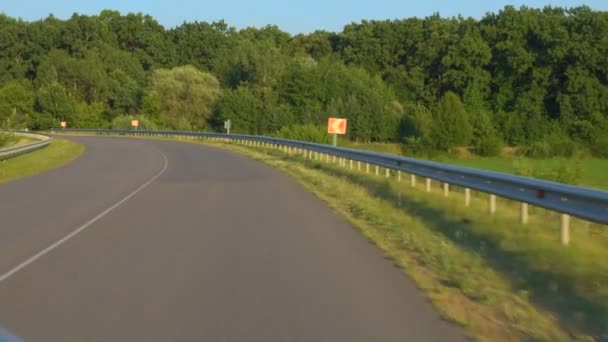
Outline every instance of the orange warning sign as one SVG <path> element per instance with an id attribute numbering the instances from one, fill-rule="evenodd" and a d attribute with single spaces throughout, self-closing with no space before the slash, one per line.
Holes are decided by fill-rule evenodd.
<path id="1" fill-rule="evenodd" d="M 134 127 L 138 127 L 139 125 L 139 120 L 131 120 L 131 126 Z"/>
<path id="2" fill-rule="evenodd" d="M 329 118 L 328 123 L 328 133 L 333 134 L 346 134 L 347 120 L 348 119 L 340 118 Z"/>

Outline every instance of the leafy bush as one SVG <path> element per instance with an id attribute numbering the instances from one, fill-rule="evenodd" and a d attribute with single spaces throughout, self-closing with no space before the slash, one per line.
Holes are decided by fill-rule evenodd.
<path id="1" fill-rule="evenodd" d="M 275 133 L 274 135 L 278 137 L 289 139 L 305 141 L 318 143 L 331 144 L 332 138 L 327 132 L 326 127 L 321 126 L 317 126 L 310 124 L 306 125 L 297 125 L 285 126 Z"/>
<path id="2" fill-rule="evenodd" d="M 537 141 L 527 145 L 521 146 L 517 150 L 520 155 L 532 158 L 547 158 L 552 156 L 552 150 L 550 144 L 546 141 Z"/>
<path id="3" fill-rule="evenodd" d="M 604 158 L 608 158 L 608 135 L 606 135 L 598 138 L 595 143 L 592 147 L 591 150 L 593 154 L 594 155 L 598 157 Z"/>
<path id="4" fill-rule="evenodd" d="M 534 142 L 530 144 L 523 146 L 518 149 L 518 153 L 527 157 L 536 158 L 565 157 L 571 158 L 579 154 L 580 148 L 577 143 L 570 139 L 568 136 L 557 133 L 552 133 L 545 136 L 543 140 Z"/>
<path id="5" fill-rule="evenodd" d="M 519 175 L 569 184 L 579 184 L 582 177 L 583 171 L 582 167 L 578 161 L 576 161 L 565 159 L 556 159 L 551 162 L 545 162 L 542 164 L 534 164 L 527 160 L 523 159 L 520 159 L 514 162 L 515 173 Z"/>
<path id="6" fill-rule="evenodd" d="M 429 142 L 437 149 L 450 152 L 454 148 L 460 146 L 468 146 L 472 140 L 473 134 L 473 128 L 469 120 L 469 115 L 457 94 L 448 91 L 440 100 L 433 113 L 433 123 L 431 127 Z"/>
<path id="7" fill-rule="evenodd" d="M 411 137 L 406 137 L 403 145 L 402 154 L 407 156 L 425 158 L 434 159 L 440 154 L 440 150 L 434 149 L 432 145 L 425 140 L 427 139 L 417 137 L 409 136 Z"/>
<path id="8" fill-rule="evenodd" d="M 489 136 L 482 137 L 476 140 L 473 145 L 474 147 L 475 153 L 481 156 L 496 156 L 500 154 L 503 146 L 502 140 L 495 135 L 487 135 Z"/>
<path id="9" fill-rule="evenodd" d="M 12 133 L 6 132 L 0 132 L 0 148 L 16 142 L 17 141 L 17 137 Z"/>
<path id="10" fill-rule="evenodd" d="M 139 116 L 124 115 L 117 117 L 113 120 L 111 125 L 112 129 L 120 129 L 124 130 L 133 129 L 131 125 L 131 120 L 139 120 L 139 125 L 138 130 L 157 130 L 158 128 L 155 123 L 143 116 L 139 115 Z"/>
<path id="11" fill-rule="evenodd" d="M 47 130 L 51 128 L 55 128 L 59 127 L 59 121 L 54 118 L 50 113 L 40 113 L 33 116 L 31 124 L 31 128 L 34 130 Z"/>

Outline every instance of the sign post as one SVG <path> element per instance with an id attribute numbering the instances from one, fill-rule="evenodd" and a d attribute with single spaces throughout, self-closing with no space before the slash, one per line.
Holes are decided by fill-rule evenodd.
<path id="1" fill-rule="evenodd" d="M 229 133 L 230 135 L 231 121 L 230 119 L 229 119 L 224 122 L 224 129 L 226 129 L 228 135 Z"/>
<path id="2" fill-rule="evenodd" d="M 333 146 L 337 146 L 337 141 L 338 133 L 342 135 L 346 134 L 347 120 L 348 119 L 342 118 L 329 118 L 328 123 L 328 132 L 329 134 L 333 134 Z"/>
<path id="3" fill-rule="evenodd" d="M 139 124 L 139 120 L 133 119 L 135 120 L 131 120 L 131 125 L 136 131 L 138 128 Z"/>

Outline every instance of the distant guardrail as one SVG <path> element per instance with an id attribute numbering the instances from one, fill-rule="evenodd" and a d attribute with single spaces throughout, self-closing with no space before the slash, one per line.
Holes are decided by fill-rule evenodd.
<path id="1" fill-rule="evenodd" d="M 44 135 L 18 132 L 14 133 L 17 136 L 30 138 L 38 140 L 31 143 L 3 148 L 0 149 L 0 160 L 4 160 L 18 156 L 27 153 L 34 151 L 47 146 L 51 143 L 52 137 Z"/>
<path id="2" fill-rule="evenodd" d="M 528 204 L 561 213 L 561 244 L 568 245 L 570 238 L 569 230 L 570 215 L 601 224 L 608 224 L 608 192 L 504 173 L 488 171 L 387 154 L 300 141 L 270 137 L 234 134 L 169 131 L 105 130 L 77 129 L 63 129 L 56 132 L 78 132 L 115 135 L 156 136 L 207 138 L 257 145 L 281 147 L 289 152 L 302 153 L 306 158 L 319 160 L 325 157 L 328 161 L 330 156 L 342 166 L 346 166 L 346 161 L 350 161 L 350 167 L 353 168 L 353 160 L 358 163 L 358 169 L 364 162 L 367 172 L 373 164 L 377 175 L 379 166 L 385 168 L 388 177 L 390 170 L 398 171 L 400 177 L 402 172 L 409 174 L 411 185 L 416 186 L 416 176 L 424 177 L 426 182 L 426 190 L 430 191 L 432 180 L 442 182 L 445 196 L 449 193 L 449 185 L 456 185 L 465 189 L 465 205 L 469 206 L 471 189 L 489 194 L 488 201 L 488 213 L 493 214 L 496 209 L 496 196 L 520 202 L 520 222 L 525 225 L 528 220 Z"/>

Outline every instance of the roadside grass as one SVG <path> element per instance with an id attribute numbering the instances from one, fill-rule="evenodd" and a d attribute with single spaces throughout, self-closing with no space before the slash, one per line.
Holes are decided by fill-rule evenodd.
<path id="1" fill-rule="evenodd" d="M 412 188 L 403 176 L 403 182 L 374 175 L 350 170 L 330 163 L 306 160 L 300 156 L 291 156 L 273 149 L 254 149 L 238 145 L 211 143 L 217 146 L 247 155 L 286 172 L 346 217 L 408 273 L 413 278 L 446 318 L 463 326 L 479 340 L 488 341 L 506 340 L 551 341 L 587 340 L 608 332 L 608 266 L 602 262 L 608 255 L 605 247 L 608 237 L 604 227 L 573 221 L 572 242 L 568 247 L 561 246 L 559 240 L 558 215 L 538 208 L 531 209 L 529 225 L 518 225 L 518 205 L 505 200 L 498 202 L 498 212 L 492 216 L 485 211 L 486 199 L 483 194 L 473 194 L 470 209 L 464 208 L 463 201 L 453 198 L 460 193 L 454 188 L 447 199 L 437 187 L 427 194 L 421 184 Z"/>
<path id="2" fill-rule="evenodd" d="M 9 159 L 0 162 L 0 183 L 2 183 L 21 178 L 34 175 L 50 169 L 57 168 L 64 165 L 77 158 L 84 150 L 84 145 L 71 141 L 59 138 L 55 138 L 49 146 L 43 148 L 33 152 Z"/>

